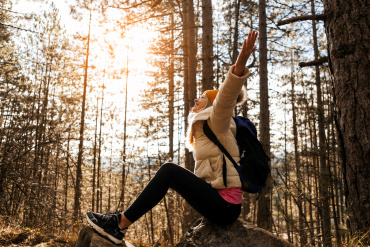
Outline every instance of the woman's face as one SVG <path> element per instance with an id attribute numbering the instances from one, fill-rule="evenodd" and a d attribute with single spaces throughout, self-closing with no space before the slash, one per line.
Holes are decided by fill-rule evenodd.
<path id="1" fill-rule="evenodd" d="M 194 100 L 195 104 L 193 108 L 192 109 L 193 112 L 197 113 L 202 110 L 204 109 L 207 104 L 208 99 L 206 95 L 203 94 L 201 97 Z"/>

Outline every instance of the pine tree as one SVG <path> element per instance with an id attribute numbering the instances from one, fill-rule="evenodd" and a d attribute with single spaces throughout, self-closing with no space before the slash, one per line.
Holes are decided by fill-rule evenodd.
<path id="1" fill-rule="evenodd" d="M 260 102 L 260 140 L 262 144 L 267 155 L 270 156 L 270 132 L 269 103 L 268 82 L 267 59 L 267 34 L 266 11 L 266 4 L 265 0 L 259 0 L 259 60 L 260 67 L 259 71 L 260 79 L 260 95 L 261 93 Z M 258 226 L 270 231 L 272 230 L 272 226 L 271 203 L 270 198 L 272 191 L 272 181 L 270 176 L 266 183 L 266 187 L 263 191 L 261 196 L 258 202 L 258 209 L 257 224 Z"/>
<path id="2" fill-rule="evenodd" d="M 370 154 L 368 142 L 369 123 L 369 85 L 368 81 L 369 75 L 369 64 L 368 53 L 369 39 L 363 37 L 369 37 L 369 13 L 367 6 L 366 1 L 343 1 L 335 2 L 328 0 L 324 0 L 324 7 L 326 16 L 325 27 L 328 41 L 329 63 L 331 74 L 333 78 L 334 99 L 337 112 L 337 116 L 336 123 L 339 137 L 343 166 L 345 188 L 351 228 L 353 232 L 359 231 L 365 233 L 370 227 L 370 212 L 369 208 L 370 202 L 369 190 L 370 160 Z"/>

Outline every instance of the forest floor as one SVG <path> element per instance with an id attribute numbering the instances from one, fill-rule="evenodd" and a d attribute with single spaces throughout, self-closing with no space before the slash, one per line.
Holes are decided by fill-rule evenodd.
<path id="1" fill-rule="evenodd" d="M 77 239 L 78 235 L 78 231 L 68 231 L 57 229 L 32 228 L 26 227 L 13 223 L 5 222 L 0 216 L 0 246 L 31 246 L 44 247 L 48 246 L 53 247 L 72 247 Z"/>
<path id="2" fill-rule="evenodd" d="M 73 225 L 56 228 L 51 228 L 47 229 L 43 228 L 45 227 L 37 228 L 26 227 L 16 223 L 16 220 L 0 215 L 0 247 L 19 247 L 24 246 L 47 247 L 73 247 L 77 241 L 80 230 L 83 228 L 84 224 L 78 225 Z M 138 243 L 129 241 L 132 245 L 139 247 L 147 247 L 170 246 L 167 244 L 160 244 L 150 245 L 143 243 L 138 242 Z"/>

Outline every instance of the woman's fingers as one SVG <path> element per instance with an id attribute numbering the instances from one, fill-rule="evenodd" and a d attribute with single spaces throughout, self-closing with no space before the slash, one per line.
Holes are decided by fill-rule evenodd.
<path id="1" fill-rule="evenodd" d="M 247 41 L 246 39 L 243 45 L 243 48 L 245 44 L 246 47 L 246 51 L 249 52 L 253 52 L 256 48 L 256 46 L 254 46 L 256 39 L 258 35 L 258 32 L 257 31 L 253 31 L 249 33 L 248 36 Z"/>
<path id="2" fill-rule="evenodd" d="M 253 31 L 249 33 L 248 36 L 248 45 L 251 47 L 253 47 L 257 37 L 258 33 L 257 31 Z"/>
<path id="3" fill-rule="evenodd" d="M 248 39 L 253 45 L 255 43 L 258 33 L 259 32 L 253 31 L 250 33 L 249 32 Z"/>
<path id="4" fill-rule="evenodd" d="M 258 34 L 258 32 L 256 31 L 254 31 L 254 37 L 253 42 L 254 44 L 257 38 Z"/>

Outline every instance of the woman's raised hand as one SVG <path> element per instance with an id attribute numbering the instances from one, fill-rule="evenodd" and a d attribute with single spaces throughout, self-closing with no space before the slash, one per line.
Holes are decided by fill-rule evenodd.
<path id="1" fill-rule="evenodd" d="M 253 31 L 248 34 L 248 38 L 244 40 L 242 49 L 240 53 L 236 62 L 235 67 L 233 73 L 236 75 L 241 76 L 243 73 L 247 62 L 250 56 L 256 48 L 255 43 L 258 33 L 257 31 Z"/>

